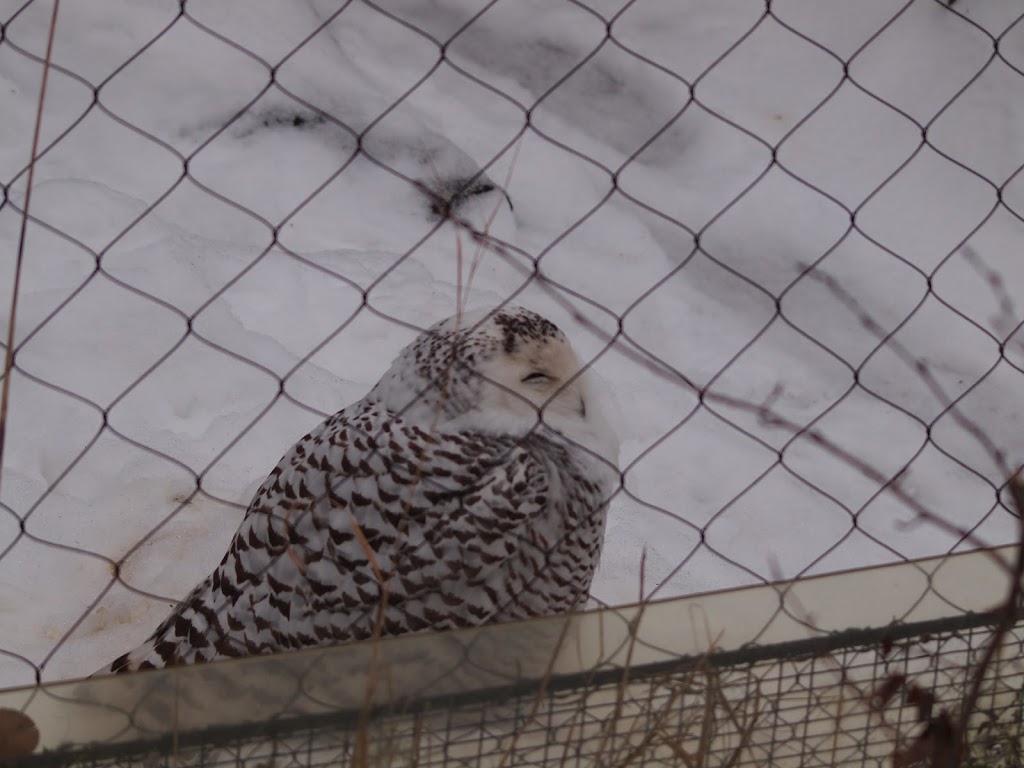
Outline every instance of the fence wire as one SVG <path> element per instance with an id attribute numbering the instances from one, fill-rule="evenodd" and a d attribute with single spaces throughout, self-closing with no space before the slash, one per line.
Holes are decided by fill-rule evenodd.
<path id="1" fill-rule="evenodd" d="M 43 711 L 37 699 L 48 696 L 82 732 L 112 730 L 96 712 L 123 710 L 123 723 L 110 738 L 73 749 L 53 750 L 12 763 L 25 768 L 70 765 L 540 765 L 721 765 L 826 766 L 927 764 L 943 735 L 940 729 L 965 695 L 993 638 L 988 616 L 968 614 L 935 620 L 847 631 L 818 637 L 622 666 L 602 663 L 579 672 L 492 686 L 485 673 L 470 684 L 433 687 L 423 679 L 423 665 L 403 671 L 402 664 L 419 655 L 441 661 L 457 645 L 467 654 L 490 633 L 458 638 L 443 650 L 429 638 L 413 637 L 380 646 L 377 661 L 394 676 L 382 706 L 361 701 L 367 678 L 354 673 L 367 659 L 347 657 L 348 648 L 232 663 L 188 676 L 183 668 L 51 687 L 26 707 L 33 716 Z M 982 695 L 971 723 L 966 765 L 1012 766 L 1020 763 L 1022 729 L 1020 625 L 1001 640 L 1002 652 L 982 676 Z M 210 718 L 185 715 L 179 728 L 170 726 L 165 710 L 186 708 L 204 711 Z M 516 625 L 494 627 L 493 637 L 516 637 Z M 276 714 L 267 720 L 257 716 L 261 704 Z M 642 628 L 633 641 L 644 644 Z M 51 717 L 42 724 L 60 725 Z"/>
<path id="2" fill-rule="evenodd" d="M 283 451 L 324 416 L 362 397 L 401 347 L 429 324 L 466 306 L 525 303 L 558 322 L 606 390 L 623 448 L 594 601 L 605 605 L 752 584 L 1013 542 L 1018 531 L 1005 484 L 1024 456 L 1024 312 L 1017 297 L 1024 288 L 1024 109 L 1024 11 L 1015 3 L 913 1 L 848 12 L 836 5 L 777 2 L 679 6 L 640 2 L 315 1 L 301 7 L 175 2 L 59 6 L 30 210 L 25 211 L 28 152 L 53 2 L 0 2 L 0 232 L 5 286 L 21 271 L 18 312 L 5 318 L 14 340 L 0 492 L 1 688 L 85 676 L 139 642 L 221 557 L 254 489 Z M 956 603 L 926 578 L 897 621 L 930 595 Z M 669 695 L 653 686 L 638 698 Z"/>

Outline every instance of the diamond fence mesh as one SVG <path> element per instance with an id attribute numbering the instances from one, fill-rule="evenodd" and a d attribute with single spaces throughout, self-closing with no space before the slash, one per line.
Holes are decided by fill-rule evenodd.
<path id="1" fill-rule="evenodd" d="M 6 314 L 9 359 L 0 500 L 0 688 L 83 677 L 138 643 L 221 557 L 258 482 L 289 445 L 328 414 L 362 397 L 402 346 L 428 325 L 467 306 L 528 304 L 566 329 L 590 372 L 612 394 L 607 407 L 623 442 L 594 602 L 609 605 L 751 585 L 1014 542 L 1018 524 L 1005 485 L 1024 457 L 1024 313 L 1017 298 L 1024 286 L 1024 11 L 1014 2 L 801 3 L 513 2 L 391 2 L 62 4 L 0 1 L 0 154 L 2 273 L 18 303 Z M 637 723 L 618 747 L 668 762 L 663 718 L 693 717 L 687 685 L 749 691 L 749 672 L 708 662 L 629 687 L 630 716 L 552 690 L 545 713 L 593 712 L 594 722 Z M 756 674 L 806 698 L 794 711 L 814 712 L 818 666 L 872 669 L 871 691 L 892 673 L 876 660 L 879 637 L 835 654 L 775 660 Z M 927 663 L 968 673 L 985 632 L 967 624 L 911 643 Z M 789 749 L 816 765 L 814 717 L 796 714 L 786 735 L 753 731 L 768 763 Z M 431 720 L 431 734 L 454 734 L 421 762 L 479 758 L 486 752 L 480 727 L 459 735 Z M 928 579 L 883 621 L 910 622 L 923 599 L 963 605 Z M 441 716 L 456 720 L 521 722 L 511 710 L 473 700 Z M 49 73 L 34 164 L 30 152 L 43 69 Z M 558 761 L 548 745 L 516 758 L 524 764 Z M 898 741 L 890 731 L 864 725 L 854 739 Z M 714 722 L 748 734 L 728 703 Z M 332 760 L 295 747 L 295 761 Z"/>

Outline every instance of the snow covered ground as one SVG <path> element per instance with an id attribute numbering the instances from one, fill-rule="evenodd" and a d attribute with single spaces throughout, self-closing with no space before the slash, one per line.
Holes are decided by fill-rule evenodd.
<path id="1" fill-rule="evenodd" d="M 946 408 L 952 400 L 1017 467 L 1024 461 L 1024 22 L 1015 0 L 890 1 L 776 0 L 770 10 L 755 0 L 499 0 L 257 1 L 94 0 L 60 7 L 16 320 L 16 356 L 0 496 L 0 687 L 83 676 L 135 645 L 220 558 L 252 492 L 286 447 L 329 413 L 363 396 L 416 331 L 457 310 L 514 300 L 550 316 L 568 333 L 604 389 L 619 434 L 624 488 L 614 499 L 595 597 L 609 603 L 670 596 L 945 552 L 975 545 L 930 524 L 911 525 L 908 509 L 857 470 L 757 414 L 699 398 L 694 386 L 761 405 L 790 421 L 814 427 L 885 474 L 932 511 L 993 545 L 1013 539 L 1013 519 L 996 501 L 1004 477 L 992 457 Z M 5 334 L 51 1 L 0 0 L 0 293 Z M 438 215 L 438 195 L 452 197 L 462 228 Z M 480 249 L 470 227 L 507 244 Z M 637 354 L 664 361 L 659 374 Z"/>

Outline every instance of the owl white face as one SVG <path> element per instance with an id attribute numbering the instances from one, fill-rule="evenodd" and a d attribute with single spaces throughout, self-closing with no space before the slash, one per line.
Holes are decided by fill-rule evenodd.
<path id="1" fill-rule="evenodd" d="M 513 434 L 525 434 L 543 424 L 561 433 L 573 443 L 600 457 L 609 465 L 617 464 L 618 441 L 603 415 L 601 406 L 590 390 L 589 380 L 567 338 L 550 322 L 528 310 L 516 307 L 507 309 L 484 321 L 473 333 L 495 341 L 489 354 L 482 355 L 473 366 L 484 383 L 479 394 L 479 406 L 466 414 L 465 425 Z"/>
<path id="2" fill-rule="evenodd" d="M 554 429 L 576 444 L 614 464 L 617 457 L 617 441 L 588 389 L 587 377 L 566 337 L 554 324 L 534 312 L 520 307 L 505 307 L 497 311 L 472 312 L 437 323 L 404 350 L 370 395 L 381 400 L 388 409 L 409 421 L 427 424 L 432 428 L 523 435 L 544 426 Z"/>
<path id="3" fill-rule="evenodd" d="M 484 388 L 482 405 L 487 409 L 495 408 L 513 413 L 529 422 L 543 421 L 556 428 L 568 421 L 586 421 L 588 413 L 588 397 L 582 378 L 578 376 L 580 365 L 568 341 L 561 335 L 540 340 L 521 340 L 511 352 L 501 348 L 495 356 L 479 365 L 479 372 L 487 383 Z"/>

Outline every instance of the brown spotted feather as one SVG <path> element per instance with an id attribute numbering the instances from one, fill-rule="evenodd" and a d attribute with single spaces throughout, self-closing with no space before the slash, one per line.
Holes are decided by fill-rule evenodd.
<path id="1" fill-rule="evenodd" d="M 225 556 L 212 574 L 189 594 L 143 645 L 115 660 L 108 671 L 122 672 L 432 630 L 442 630 L 573 610 L 586 601 L 603 537 L 606 504 L 615 478 L 613 444 L 601 424 L 593 427 L 582 404 L 587 392 L 564 370 L 560 387 L 539 394 L 520 382 L 523 369 L 556 370 L 565 358 L 578 368 L 561 333 L 550 322 L 527 310 L 505 309 L 471 326 L 467 318 L 442 322 L 407 348 L 365 400 L 332 415 L 287 452 L 256 493 Z"/>

